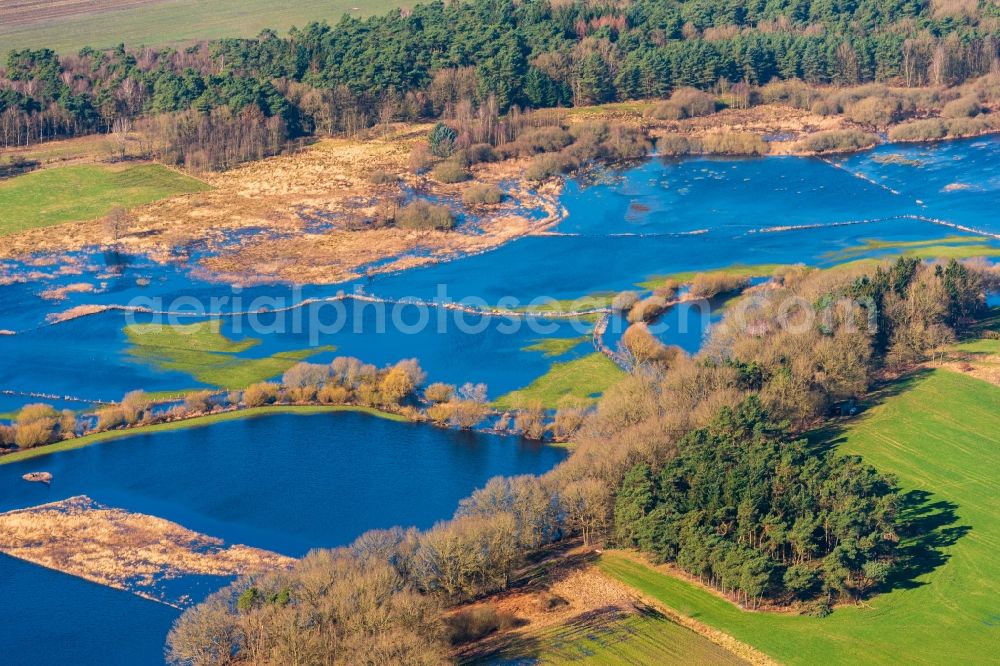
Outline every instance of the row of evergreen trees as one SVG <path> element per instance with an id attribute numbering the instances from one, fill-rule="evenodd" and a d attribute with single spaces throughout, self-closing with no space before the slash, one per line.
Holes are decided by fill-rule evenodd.
<path id="1" fill-rule="evenodd" d="M 226 39 L 181 50 L 84 49 L 78 54 L 60 57 L 48 49 L 11 51 L 0 84 L 0 113 L 19 134 L 2 138 L 7 143 L 41 140 L 54 135 L 109 130 L 117 117 L 196 110 L 204 114 L 224 105 L 234 114 L 251 105 L 268 117 L 279 116 L 289 136 L 368 125 L 386 117 L 437 115 L 443 108 L 433 100 L 433 80 L 443 71 L 471 69 L 475 76 L 467 94 L 479 102 L 494 96 L 502 112 L 514 105 L 534 108 L 664 96 L 679 86 L 710 87 L 722 79 L 762 84 L 774 78 L 801 78 L 812 83 L 845 83 L 897 79 L 907 84 L 950 84 L 989 72 L 999 53 L 994 4 L 983 9 L 987 16 L 935 15 L 927 4 L 904 0 L 862 0 L 845 5 L 823 2 L 734 2 L 730 0 L 669 1 L 637 0 L 626 4 L 591 2 L 553 3 L 548 0 L 474 0 L 445 4 L 438 1 L 368 19 L 345 17 L 335 24 L 312 23 L 283 38 L 268 30 L 255 39 Z M 60 122 L 30 123 L 32 114 L 58 118 Z M 338 123 L 327 122 L 330 114 L 341 117 Z"/>

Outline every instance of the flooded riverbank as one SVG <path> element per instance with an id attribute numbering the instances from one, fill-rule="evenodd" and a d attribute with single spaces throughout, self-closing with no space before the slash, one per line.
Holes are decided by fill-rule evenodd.
<path id="1" fill-rule="evenodd" d="M 652 160 L 622 172 L 610 171 L 567 183 L 560 201 L 569 214 L 556 228 L 457 260 L 330 286 L 259 285 L 236 289 L 201 279 L 182 266 L 97 250 L 4 264 L 0 272 L 0 330 L 17 333 L 0 336 L 0 391 L 0 421 L 42 394 L 58 408 L 84 409 L 93 401 L 114 401 L 130 390 L 166 392 L 216 386 L 178 363 L 140 352 L 126 325 L 153 323 L 157 312 L 191 308 L 178 323 L 202 321 L 208 312 L 243 314 L 223 317 L 219 333 L 237 344 L 233 364 L 302 352 L 313 362 L 328 362 L 335 356 L 354 356 L 377 366 L 416 357 L 432 382 L 484 382 L 492 400 L 527 386 L 558 364 L 594 353 L 592 316 L 573 321 L 522 312 L 528 305 L 553 312 L 584 296 L 606 301 L 620 290 L 649 291 L 650 280 L 741 264 L 766 278 L 775 266 L 802 263 L 821 267 L 909 252 L 918 256 L 1000 256 L 1000 222 L 993 211 L 1000 187 L 1000 140 L 989 138 L 934 145 L 884 146 L 867 153 L 829 160 L 799 158 Z M 169 520 L 200 534 L 296 557 L 312 548 L 342 545 L 368 529 L 401 525 L 426 527 L 452 514 L 459 500 L 492 476 L 547 472 L 567 455 L 564 450 L 512 439 L 374 419 L 357 413 L 308 416 L 279 415 L 135 437 L 0 467 L 0 513 L 83 495 L 104 505 Z M 37 663 L 106 663 L 102 640 L 121 645 L 121 663 L 154 663 L 175 609 L 0 556 L 17 599 L 37 589 L 14 623 L 16 654 L 39 654 Z M 662 340 L 694 353 L 726 305 L 721 300 L 706 310 L 669 309 L 654 332 Z M 625 321 L 612 315 L 602 343 L 614 350 Z M 100 313 L 53 324 L 51 316 L 90 305 Z M 315 314 L 306 306 L 344 291 L 364 298 L 340 299 Z M 52 484 L 28 483 L 20 477 L 38 471 L 53 473 Z M 73 613 L 100 606 L 102 615 L 74 620 Z M 520 310 L 505 315 L 488 311 L 497 307 Z M 438 306 L 466 300 L 470 307 Z"/>

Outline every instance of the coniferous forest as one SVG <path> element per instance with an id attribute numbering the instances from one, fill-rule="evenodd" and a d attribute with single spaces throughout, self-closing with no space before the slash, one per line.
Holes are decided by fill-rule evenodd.
<path id="1" fill-rule="evenodd" d="M 801 79 L 810 84 L 896 83 L 907 86 L 951 85 L 988 73 L 997 59 L 1000 8 L 942 1 L 762 2 L 637 0 L 630 3 L 476 0 L 450 3 L 433 2 L 367 19 L 345 17 L 333 23 L 311 23 L 282 36 L 268 30 L 255 39 L 226 39 L 178 48 L 147 48 L 126 44 L 112 50 L 59 54 L 47 49 L 11 51 L 0 74 L 0 141 L 6 146 L 114 129 L 114 125 L 149 116 L 163 115 L 175 131 L 225 132 L 237 139 L 249 133 L 270 149 L 287 139 L 320 133 L 354 132 L 382 121 L 434 118 L 460 102 L 493 105 L 501 113 L 511 108 L 544 108 L 663 97 L 678 87 L 710 88 L 721 84 L 763 84 L 776 79 Z"/>

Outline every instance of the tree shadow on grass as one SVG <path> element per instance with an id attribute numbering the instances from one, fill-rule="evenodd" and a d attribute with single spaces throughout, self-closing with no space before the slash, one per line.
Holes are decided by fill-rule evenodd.
<path id="1" fill-rule="evenodd" d="M 946 500 L 938 499 L 930 492 L 923 490 L 912 490 L 902 494 L 899 509 L 899 515 L 902 525 L 897 552 L 899 559 L 893 573 L 878 591 L 888 591 L 894 589 L 911 589 L 924 585 L 918 578 L 945 564 L 951 555 L 944 550 L 972 531 L 969 525 L 958 525 L 957 505 Z"/>
<path id="2" fill-rule="evenodd" d="M 967 525 L 958 525 L 957 504 L 937 497 L 928 490 L 916 489 L 901 492 L 898 508 L 900 526 L 898 535 L 900 539 L 896 551 L 899 558 L 889 578 L 873 592 L 879 593 L 897 589 L 911 589 L 927 584 L 917 579 L 945 564 L 951 555 L 945 551 L 973 529 Z M 816 454 L 834 453 L 846 439 L 847 429 L 865 416 L 870 409 L 910 390 L 934 370 L 921 368 L 904 376 L 877 387 L 869 396 L 861 412 L 856 416 L 833 419 L 824 427 L 806 434 L 811 448 Z M 892 472 L 883 468 L 882 472 Z"/>

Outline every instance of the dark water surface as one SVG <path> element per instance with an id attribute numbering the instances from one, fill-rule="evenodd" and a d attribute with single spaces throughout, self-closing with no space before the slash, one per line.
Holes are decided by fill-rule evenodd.
<path id="1" fill-rule="evenodd" d="M 67 666 L 72 664 L 118 666 L 162 663 L 164 639 L 178 612 L 168 606 L 143 599 L 130 593 L 113 589 L 0 554 L 0 590 L 4 598 L 2 623 L 0 627 L 1 662 L 10 666 Z"/>
<path id="2" fill-rule="evenodd" d="M 460 499 L 494 475 L 542 474 L 565 457 L 565 450 L 505 438 L 390 421 L 356 412 L 302 416 L 282 414 L 220 423 L 200 428 L 132 437 L 0 467 L 0 512 L 84 494 L 103 504 L 162 517 L 211 536 L 300 557 L 312 548 L 345 545 L 366 530 L 401 525 L 425 528 L 453 513 Z M 16 640 L 18 663 L 156 663 L 161 657 L 163 640 L 176 611 L 164 605 L 0 556 L 0 590 L 7 602 L 0 632 Z M 51 486 L 23 482 L 22 473 L 46 470 L 54 475 Z M 103 644 L 116 648 L 115 660 L 108 661 Z M 188 591 L 197 599 L 207 592 L 203 586 Z"/>
<path id="3" fill-rule="evenodd" d="M 344 545 L 366 530 L 397 525 L 426 527 L 453 514 L 460 499 L 495 475 L 538 474 L 549 470 L 565 457 L 565 449 L 522 442 L 518 439 L 397 422 L 360 413 L 342 412 L 308 415 L 278 414 L 224 422 L 202 427 L 130 437 L 0 467 L 0 512 L 85 495 L 103 504 L 162 517 L 231 543 L 242 543 L 301 557 L 311 548 Z M 21 474 L 42 469 L 53 474 L 51 486 L 22 482 Z"/>

